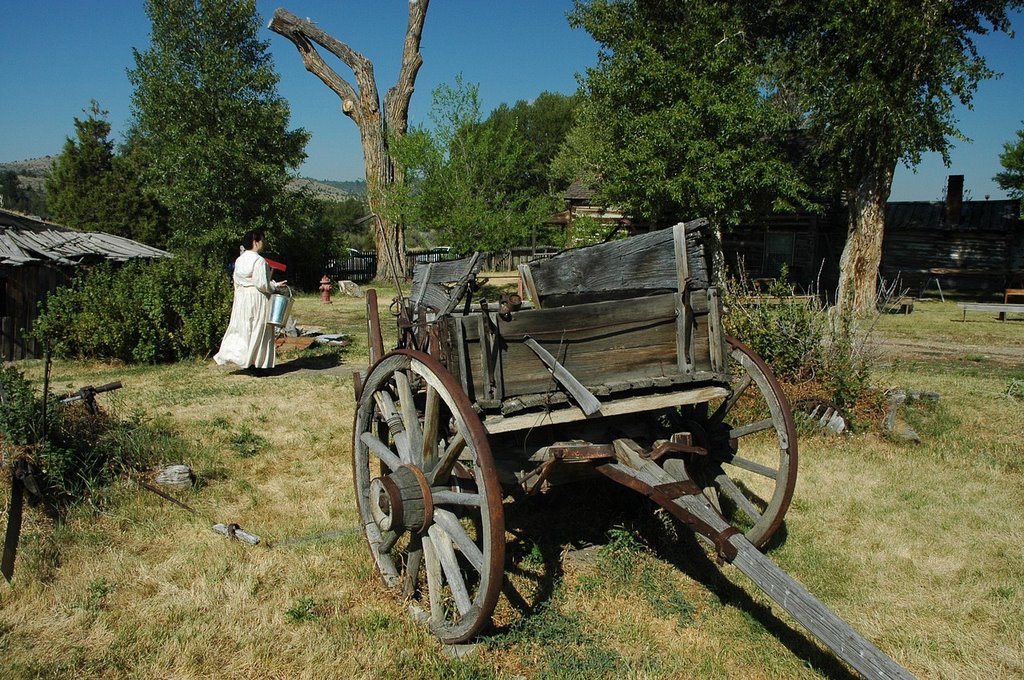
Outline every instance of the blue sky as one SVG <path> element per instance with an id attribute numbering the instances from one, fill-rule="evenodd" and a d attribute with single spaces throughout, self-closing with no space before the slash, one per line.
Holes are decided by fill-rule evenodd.
<path id="1" fill-rule="evenodd" d="M 0 161 L 13 161 L 59 153 L 65 138 L 73 133 L 73 117 L 80 117 L 92 98 L 107 110 L 118 140 L 129 118 L 131 88 L 125 71 L 133 65 L 132 48 L 146 49 L 149 27 L 142 0 L 36 0 L 5 3 L 0 56 L 3 66 L 0 78 Z M 570 93 L 576 89 L 576 75 L 595 63 L 597 46 L 585 32 L 571 30 L 565 17 L 572 0 L 432 0 L 427 16 L 422 41 L 423 62 L 410 112 L 413 124 L 426 122 L 433 88 L 462 74 L 466 82 L 478 83 L 485 113 L 500 104 L 533 99 L 543 91 Z M 972 142 L 957 142 L 950 169 L 945 168 L 936 154 L 927 155 L 916 173 L 900 167 L 894 182 L 892 200 L 937 200 L 941 196 L 947 174 L 965 174 L 965 192 L 974 199 L 1006 197 L 990 179 L 999 170 L 998 153 L 1024 123 L 1024 37 L 1011 40 L 997 33 L 980 39 L 981 52 L 1004 78 L 981 84 L 972 109 L 958 111 L 962 129 Z M 362 159 L 356 126 L 340 112 L 337 96 L 303 68 L 293 44 L 266 29 L 261 36 L 268 42 L 280 80 L 279 91 L 291 104 L 293 127 L 302 127 L 313 133 L 301 174 L 320 179 L 350 180 L 362 177 Z M 257 0 L 258 10 L 266 22 L 278 6 L 311 20 L 373 61 L 381 94 L 393 84 L 399 66 L 407 13 L 403 0 Z M 350 73 L 342 63 L 331 62 L 340 75 L 351 81 Z M 1015 14 L 1015 28 L 1024 31 L 1024 14 Z"/>

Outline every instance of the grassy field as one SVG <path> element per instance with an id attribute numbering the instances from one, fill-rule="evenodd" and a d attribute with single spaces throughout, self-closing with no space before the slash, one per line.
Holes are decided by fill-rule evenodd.
<path id="1" fill-rule="evenodd" d="M 403 605 L 382 587 L 359 530 L 351 477 L 352 372 L 366 365 L 364 301 L 337 296 L 329 307 L 305 295 L 295 303 L 299 325 L 352 334 L 350 346 L 282 354 L 276 375 L 257 379 L 202 361 L 143 367 L 57 361 L 51 369 L 54 393 L 121 379 L 124 389 L 99 398 L 103 408 L 122 418 L 134 413 L 167 430 L 181 443 L 176 461 L 192 465 L 200 483 L 179 497 L 194 513 L 152 495 L 129 476 L 79 507 L 56 526 L 35 510 L 28 511 L 15 580 L 0 587 L 0 677 L 401 678 L 847 678 L 853 675 L 729 565 L 722 566 L 684 529 L 675 528 L 640 498 L 601 482 L 506 507 L 510 534 L 506 568 L 528 608 L 501 600 L 494 630 L 464 657 L 456 657 L 404 614 Z M 873 378 L 878 387 L 936 391 L 941 398 L 904 411 L 923 443 L 896 442 L 870 431 L 848 436 L 808 435 L 800 441 L 800 475 L 793 505 L 769 555 L 857 629 L 920 678 L 1011 678 L 1024 674 L 1024 362 L 989 359 L 980 346 L 1024 348 L 1024 321 L 1000 322 L 974 314 L 964 323 L 954 303 L 919 303 L 913 314 L 881 318 L 875 337 L 883 340 L 949 344 L 940 357 L 910 349 L 894 359 L 879 351 Z M 263 540 L 254 548 L 211 531 L 216 523 L 236 523 Z M 382 320 L 394 340 L 387 306 L 393 292 L 381 291 Z M 20 365 L 33 380 L 42 379 L 41 361 Z"/>

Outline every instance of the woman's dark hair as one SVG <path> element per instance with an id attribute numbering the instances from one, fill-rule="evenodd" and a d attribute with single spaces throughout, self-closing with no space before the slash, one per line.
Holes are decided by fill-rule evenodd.
<path id="1" fill-rule="evenodd" d="M 253 247 L 255 242 L 264 240 L 264 233 L 260 230 L 250 230 L 243 235 L 242 242 L 243 247 L 247 250 L 251 250 Z"/>

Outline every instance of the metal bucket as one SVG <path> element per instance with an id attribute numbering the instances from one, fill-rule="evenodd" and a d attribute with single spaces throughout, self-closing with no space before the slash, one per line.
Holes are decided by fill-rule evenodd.
<path id="1" fill-rule="evenodd" d="M 287 322 L 293 301 L 291 289 L 285 285 L 286 295 L 275 292 L 270 297 L 270 312 L 267 324 L 282 328 Z"/>

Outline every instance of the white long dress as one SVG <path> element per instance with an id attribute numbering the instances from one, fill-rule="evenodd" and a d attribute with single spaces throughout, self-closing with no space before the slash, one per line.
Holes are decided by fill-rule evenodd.
<path id="1" fill-rule="evenodd" d="M 254 250 L 246 250 L 236 260 L 233 274 L 234 298 L 228 327 L 218 352 L 213 358 L 218 365 L 235 364 L 244 369 L 250 366 L 258 368 L 274 368 L 275 362 L 274 327 L 268 325 L 270 306 L 270 294 L 278 288 L 270 278 L 270 270 L 265 260 Z"/>

